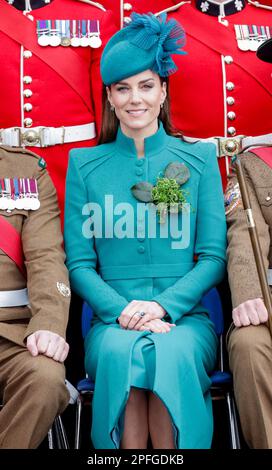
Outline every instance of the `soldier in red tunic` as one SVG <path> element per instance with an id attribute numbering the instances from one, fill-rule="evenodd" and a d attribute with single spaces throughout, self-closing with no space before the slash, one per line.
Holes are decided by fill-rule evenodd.
<path id="1" fill-rule="evenodd" d="M 217 147 L 218 156 L 232 155 L 249 146 L 272 144 L 272 92 L 271 65 L 257 60 L 255 52 L 261 42 L 272 35 L 272 0 L 264 0 L 257 2 L 242 0 L 219 1 L 209 0 L 195 0 L 191 2 L 182 2 L 172 1 L 172 7 L 168 8 L 169 18 L 174 17 L 180 22 L 186 31 L 188 56 L 176 59 L 180 71 L 171 77 L 170 82 L 173 121 L 176 127 L 184 132 L 185 137 L 212 139 Z M 225 158 L 219 158 L 222 175 L 225 183 Z"/>
<path id="2" fill-rule="evenodd" d="M 90 1 L 87 4 L 77 0 L 5 0 L 0 0 L 1 13 L 0 18 L 0 59 L 1 67 L 0 90 L 0 144 L 16 147 L 25 146 L 45 158 L 49 172 L 57 189 L 61 209 L 63 209 L 64 189 L 68 152 L 72 147 L 91 146 L 96 143 L 95 138 L 99 130 L 101 110 L 101 84 L 99 68 L 100 56 L 107 41 L 116 30 L 113 15 L 102 6 Z"/>
<path id="3" fill-rule="evenodd" d="M 151 12 L 160 11 L 172 5 L 174 3 L 170 0 L 132 0 L 128 1 L 122 0 L 103 0 L 103 5 L 109 9 L 113 11 L 117 22 L 120 28 L 129 23 L 131 13 L 135 12 L 140 13 L 146 13 Z"/>

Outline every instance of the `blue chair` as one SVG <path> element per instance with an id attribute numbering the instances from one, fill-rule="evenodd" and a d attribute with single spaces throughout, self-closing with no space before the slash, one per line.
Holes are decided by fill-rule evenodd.
<path id="1" fill-rule="evenodd" d="M 82 407 L 87 398 L 91 400 L 94 390 L 94 383 L 86 374 L 86 377 L 78 382 L 77 389 L 79 393 L 77 398 L 76 407 L 76 414 L 75 437 L 75 449 L 80 449 L 81 431 L 81 423 Z M 85 301 L 82 310 L 81 327 L 82 335 L 84 341 L 90 329 L 93 312 L 89 305 Z"/>
<path id="2" fill-rule="evenodd" d="M 211 376 L 212 383 L 211 390 L 212 398 L 216 400 L 221 399 L 225 400 L 227 405 L 228 420 L 230 437 L 230 445 L 231 449 L 241 449 L 238 424 L 233 388 L 233 382 L 231 373 L 224 371 L 224 319 L 221 301 L 220 297 L 216 288 L 212 288 L 203 298 L 201 304 L 209 310 L 210 318 L 214 324 L 215 330 L 219 340 L 219 346 L 218 369 L 213 372 Z"/>
<path id="3" fill-rule="evenodd" d="M 216 333 L 219 339 L 219 359 L 218 370 L 215 370 L 211 375 L 212 384 L 211 389 L 211 394 L 213 399 L 223 399 L 227 402 L 227 407 L 230 437 L 230 449 L 240 449 L 240 442 L 235 404 L 233 390 L 232 375 L 228 372 L 224 372 L 224 362 L 223 349 L 224 340 L 223 336 L 224 330 L 224 320 L 222 306 L 220 298 L 217 289 L 213 288 L 203 297 L 202 302 L 203 306 L 209 309 L 210 317 L 214 324 Z M 81 427 L 81 417 L 83 404 L 87 397 L 90 401 L 94 391 L 94 384 L 92 380 L 87 377 L 78 382 L 77 387 L 79 394 L 77 399 L 76 414 L 75 441 L 75 449 L 80 449 Z M 92 310 L 85 301 L 82 311 L 82 335 L 84 340 L 89 330 L 93 314 Z"/>

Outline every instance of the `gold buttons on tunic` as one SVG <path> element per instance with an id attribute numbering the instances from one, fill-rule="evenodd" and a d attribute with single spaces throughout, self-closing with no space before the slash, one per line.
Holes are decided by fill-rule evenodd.
<path id="1" fill-rule="evenodd" d="M 227 82 L 226 84 L 226 88 L 228 91 L 232 91 L 235 87 L 234 83 L 232 82 Z"/>
<path id="2" fill-rule="evenodd" d="M 233 134 L 234 136 L 236 132 L 236 128 L 232 127 L 228 127 L 228 131 L 227 129 L 229 135 L 233 136 Z"/>
<path id="3" fill-rule="evenodd" d="M 24 110 L 27 112 L 33 111 L 32 110 L 33 107 L 31 103 L 25 103 L 24 106 Z"/>
<path id="4" fill-rule="evenodd" d="M 24 97 L 28 98 L 32 96 L 33 93 L 32 92 L 30 89 L 25 89 L 23 92 Z"/>
<path id="5" fill-rule="evenodd" d="M 25 118 L 24 121 L 24 125 L 27 127 L 31 127 L 33 123 L 33 120 L 30 118 Z"/>
<path id="6" fill-rule="evenodd" d="M 26 84 L 28 84 L 32 83 L 32 77 L 30 76 L 24 76 L 23 78 L 23 82 Z"/>
<path id="7" fill-rule="evenodd" d="M 25 50 L 23 53 L 24 58 L 28 59 L 32 57 L 32 52 L 28 50 Z"/>
<path id="8" fill-rule="evenodd" d="M 232 56 L 227 55 L 227 56 L 224 57 L 224 60 L 226 64 L 230 64 L 233 63 L 233 60 Z"/>
<path id="9" fill-rule="evenodd" d="M 129 3 L 124 3 L 124 6 L 123 7 L 125 11 L 129 11 L 132 10 L 132 5 Z"/>
<path id="10" fill-rule="evenodd" d="M 228 119 L 233 120 L 237 119 L 236 118 L 236 116 L 235 112 L 231 111 L 227 113 L 227 115 Z"/>
<path id="11" fill-rule="evenodd" d="M 233 105 L 235 103 L 235 99 L 232 97 L 227 97 L 227 99 L 226 100 L 228 105 Z"/>
<path id="12" fill-rule="evenodd" d="M 128 24 L 132 21 L 130 17 L 124 17 L 124 23 L 127 24 Z"/>

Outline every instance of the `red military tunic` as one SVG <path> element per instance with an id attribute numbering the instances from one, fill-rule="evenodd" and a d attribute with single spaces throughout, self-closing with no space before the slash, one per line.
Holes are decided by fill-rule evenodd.
<path id="1" fill-rule="evenodd" d="M 133 12 L 142 13 L 146 13 L 151 12 L 160 11 L 172 5 L 172 0 L 133 0 L 129 1 L 121 0 L 103 0 L 103 5 L 112 10 L 120 27 L 129 22 L 131 13 Z"/>
<path id="2" fill-rule="evenodd" d="M 4 0 L 0 0 L 0 7 L 2 11 L 0 19 L 0 60 L 1 66 L 0 89 L 0 128 L 24 127 L 26 131 L 41 126 L 52 126 L 57 128 L 75 126 L 92 123 L 99 129 L 101 118 L 101 84 L 99 64 L 103 47 L 116 29 L 112 14 L 104 9 L 89 5 L 76 0 L 55 0 L 41 8 L 34 9 L 25 15 Z M 102 46 L 96 49 L 91 47 L 53 47 L 49 46 L 43 47 L 37 44 L 36 20 L 50 20 L 90 19 L 99 21 Z M 47 167 L 57 189 L 61 209 L 63 209 L 65 180 L 69 150 L 74 147 L 95 145 L 96 138 L 79 141 L 75 138 L 73 142 L 49 146 L 43 148 L 31 146 L 30 149 L 44 157 L 47 163 Z"/>
<path id="3" fill-rule="evenodd" d="M 210 16 L 196 9 L 194 3 L 185 3 L 173 12 L 168 14 L 168 18 L 175 18 L 181 23 L 187 33 L 186 56 L 174 56 L 179 69 L 170 79 L 171 110 L 175 126 L 183 131 L 186 136 L 205 138 L 216 136 L 229 137 L 241 135 L 256 136 L 272 133 L 272 93 L 271 64 L 259 61 L 256 57 L 255 52 L 240 50 L 236 39 L 234 25 L 244 25 L 270 26 L 272 35 L 272 9 L 261 9 L 247 3 L 243 10 L 227 16 L 223 18 L 224 24 L 219 22 L 217 16 Z M 272 4 L 271 0 L 266 0 L 266 3 Z M 178 2 L 173 1 L 172 5 Z"/>

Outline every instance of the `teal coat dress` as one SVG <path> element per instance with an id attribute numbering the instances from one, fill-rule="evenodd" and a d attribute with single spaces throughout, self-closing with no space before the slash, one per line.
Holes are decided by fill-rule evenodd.
<path id="1" fill-rule="evenodd" d="M 65 244 L 72 288 L 92 307 L 94 314 L 91 328 L 85 343 L 85 365 L 87 373 L 96 382 L 93 403 L 92 439 L 95 448 L 113 449 L 119 447 L 123 426 L 124 412 L 131 386 L 153 391 L 165 405 L 172 419 L 176 447 L 186 449 L 209 448 L 212 440 L 213 426 L 209 374 L 215 366 L 217 350 L 217 338 L 207 312 L 201 304 L 202 296 L 223 278 L 225 267 L 226 229 L 220 176 L 213 145 L 205 143 L 191 144 L 167 135 L 161 123 L 158 132 L 145 140 L 145 158 L 138 159 L 133 139 L 128 138 L 119 129 L 116 141 L 93 148 L 75 149 L 71 151 L 67 180 L 65 223 Z M 190 172 L 190 179 L 181 187 L 188 192 L 187 201 L 191 204 L 190 217 L 190 239 L 179 249 L 173 247 L 171 235 L 148 236 L 147 219 L 141 211 L 145 204 L 136 200 L 129 189 L 136 183 L 146 181 L 154 184 L 169 163 L 178 161 L 185 164 Z M 167 334 L 122 330 L 115 320 L 132 299 L 155 301 L 164 307 L 171 321 L 177 325 Z M 135 219 L 134 233 L 127 226 L 128 218 Z M 102 227 L 95 223 L 101 215 Z M 175 215 L 184 224 L 181 213 Z M 157 228 L 162 227 L 156 218 Z"/>

